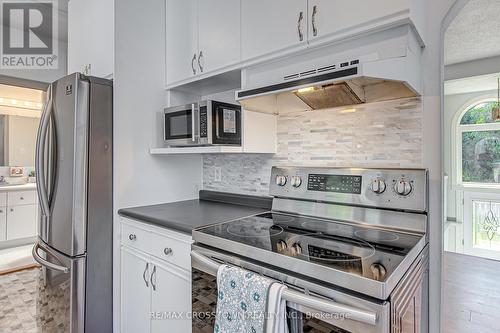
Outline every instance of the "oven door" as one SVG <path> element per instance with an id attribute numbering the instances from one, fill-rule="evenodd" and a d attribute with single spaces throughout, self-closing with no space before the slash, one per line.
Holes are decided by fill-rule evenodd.
<path id="1" fill-rule="evenodd" d="M 186 146 L 199 145 L 199 131 L 200 125 L 199 108 L 197 103 L 168 108 L 164 109 L 164 141 L 166 146 Z"/>
<path id="2" fill-rule="evenodd" d="M 211 250 L 195 244 L 192 248 L 192 304 L 193 316 L 192 333 L 213 332 L 215 317 L 217 297 L 217 268 L 220 264 L 225 263 L 236 265 L 283 282 L 289 285 L 289 290 L 299 291 L 303 294 L 301 300 L 287 303 L 287 321 L 290 333 L 301 333 L 305 332 L 316 333 L 388 333 L 390 328 L 390 303 L 373 301 L 355 296 L 330 288 L 307 281 L 273 269 L 266 268 L 233 256 Z"/>

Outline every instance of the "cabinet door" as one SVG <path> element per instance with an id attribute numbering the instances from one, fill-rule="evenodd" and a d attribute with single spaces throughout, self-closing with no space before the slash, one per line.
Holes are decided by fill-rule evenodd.
<path id="1" fill-rule="evenodd" d="M 151 276 L 152 290 L 152 312 L 157 313 L 159 317 L 151 322 L 151 333 L 176 332 L 183 332 L 187 333 L 191 332 L 191 320 L 186 317 L 190 314 L 191 308 L 191 276 L 190 272 L 173 265 L 163 262 L 153 261 L 153 271 Z"/>
<path id="2" fill-rule="evenodd" d="M 122 247 L 121 250 L 121 310 L 121 332 L 124 333 L 150 332 L 150 309 L 151 301 L 150 280 L 151 266 L 149 263 L 148 258 L 126 248 Z"/>
<path id="3" fill-rule="evenodd" d="M 0 241 L 2 241 L 6 240 L 6 220 L 7 222 L 6 215 L 6 207 L 0 207 Z"/>
<path id="4" fill-rule="evenodd" d="M 242 0 L 241 6 L 242 20 L 241 28 L 242 56 L 244 60 L 254 58 L 292 47 L 296 47 L 306 43 L 307 37 L 307 0 Z"/>
<path id="5" fill-rule="evenodd" d="M 81 72 L 90 75 L 109 78 L 113 76 L 114 66 L 114 0 L 71 0 L 68 4 L 68 73 Z"/>
<path id="6" fill-rule="evenodd" d="M 200 72 L 206 72 L 214 70 L 237 63 L 241 60 L 240 51 L 240 27 L 241 23 L 240 14 L 241 9 L 240 0 L 198 0 L 199 34 L 199 44 Z"/>
<path id="7" fill-rule="evenodd" d="M 336 34 L 349 34 L 349 29 L 353 29 L 353 33 L 358 33 L 363 30 L 376 29 L 378 24 L 383 24 L 383 21 L 389 19 L 391 15 L 409 9 L 409 0 L 391 0 L 377 1 L 355 0 L 308 0 L 309 6 L 308 10 L 309 16 L 309 41 L 332 37 Z"/>
<path id="8" fill-rule="evenodd" d="M 36 236 L 37 232 L 37 224 L 36 215 L 37 205 L 25 205 L 21 206 L 14 206 L 8 207 L 7 220 L 7 240 L 23 238 L 32 237 Z"/>
<path id="9" fill-rule="evenodd" d="M 198 0 L 166 0 L 166 79 L 168 84 L 190 78 L 199 73 L 198 60 L 198 15 L 197 4 Z"/>

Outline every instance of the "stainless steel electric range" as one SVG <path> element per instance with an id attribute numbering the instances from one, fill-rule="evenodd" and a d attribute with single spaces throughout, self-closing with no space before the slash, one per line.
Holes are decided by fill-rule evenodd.
<path id="1" fill-rule="evenodd" d="M 288 285 L 290 290 L 284 296 L 287 300 L 288 323 L 291 333 L 302 332 L 368 333 L 373 332 L 427 332 L 428 268 L 427 206 L 428 178 L 427 171 L 422 169 L 361 169 L 272 167 L 270 193 L 274 198 L 271 212 L 197 229 L 193 233 L 194 243 L 192 250 L 193 312 L 206 314 L 215 312 L 217 291 L 216 278 L 217 268 L 225 262 L 268 276 Z M 193 333 L 213 330 L 213 315 L 193 317 Z"/>

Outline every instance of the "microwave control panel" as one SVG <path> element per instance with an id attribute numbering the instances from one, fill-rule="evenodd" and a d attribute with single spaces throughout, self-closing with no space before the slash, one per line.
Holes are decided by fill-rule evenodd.
<path id="1" fill-rule="evenodd" d="M 200 137 L 205 138 L 206 138 L 208 134 L 207 113 L 207 108 L 206 106 L 202 106 L 201 108 L 200 106 Z"/>

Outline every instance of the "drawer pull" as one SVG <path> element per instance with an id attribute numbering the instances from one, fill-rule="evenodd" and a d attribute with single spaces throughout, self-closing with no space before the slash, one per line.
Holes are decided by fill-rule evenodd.
<path id="1" fill-rule="evenodd" d="M 134 241 L 138 238 L 137 237 L 135 234 L 130 234 L 129 236 L 129 240 Z"/>
<path id="2" fill-rule="evenodd" d="M 173 254 L 173 252 L 172 248 L 165 248 L 164 250 L 164 254 L 168 256 Z"/>
<path id="3" fill-rule="evenodd" d="M 24 200 L 24 197 L 20 197 L 20 200 Z"/>

